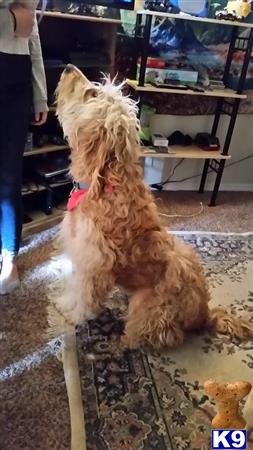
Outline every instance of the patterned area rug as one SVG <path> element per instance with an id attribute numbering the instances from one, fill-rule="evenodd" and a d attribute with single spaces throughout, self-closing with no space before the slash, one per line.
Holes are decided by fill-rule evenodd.
<path id="1" fill-rule="evenodd" d="M 190 336 L 181 348 L 161 355 L 143 353 L 139 351 L 119 353 L 118 340 L 123 328 L 122 315 L 128 299 L 123 293 L 115 292 L 112 298 L 113 310 L 107 310 L 96 320 L 78 330 L 77 343 L 83 403 L 85 414 L 88 450 L 177 450 L 210 450 L 210 421 L 214 414 L 214 407 L 202 390 L 204 380 L 212 377 L 221 380 L 253 379 L 253 342 L 240 344 L 225 337 L 213 336 L 205 334 Z M 54 278 L 50 268 L 50 259 L 55 230 L 34 237 L 30 244 L 23 247 L 20 259 L 23 281 L 21 290 L 14 295 L 0 299 L 0 450 L 66 450 L 70 448 L 70 427 L 68 401 L 62 365 L 55 357 L 59 344 L 56 340 L 48 342 L 45 333 L 48 283 Z M 253 235 L 217 235 L 190 233 L 181 236 L 198 250 L 203 260 L 213 293 L 213 304 L 225 306 L 238 314 L 248 315 L 253 321 Z M 248 450 L 253 450 L 253 436 L 250 432 Z"/>
<path id="2" fill-rule="evenodd" d="M 210 378 L 214 378 L 220 381 L 244 380 L 253 381 L 253 342 L 241 344 L 232 341 L 227 337 L 204 334 L 190 336 L 181 348 L 161 354 L 146 354 L 139 351 L 120 353 L 118 349 L 118 337 L 122 330 L 121 313 L 122 305 L 127 303 L 123 294 L 115 293 L 113 300 L 115 307 L 112 311 L 105 311 L 98 319 L 78 332 L 78 350 L 87 428 L 87 445 L 89 450 L 149 450 L 153 449 L 166 450 L 206 450 L 210 450 L 210 423 L 215 410 L 213 405 L 203 391 L 203 382 Z M 189 234 L 183 238 L 198 250 L 203 260 L 213 293 L 213 304 L 224 306 L 237 314 L 244 314 L 253 320 L 253 236 L 232 236 Z M 253 449 L 253 436 L 249 435 L 248 450 Z"/>

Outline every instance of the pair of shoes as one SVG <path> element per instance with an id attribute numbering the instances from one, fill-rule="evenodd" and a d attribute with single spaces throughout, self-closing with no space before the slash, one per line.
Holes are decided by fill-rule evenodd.
<path id="1" fill-rule="evenodd" d="M 0 295 L 4 295 L 12 293 L 12 292 L 20 286 L 20 282 L 18 272 L 16 261 L 14 257 L 7 253 L 2 254 L 2 264 L 0 276 Z"/>

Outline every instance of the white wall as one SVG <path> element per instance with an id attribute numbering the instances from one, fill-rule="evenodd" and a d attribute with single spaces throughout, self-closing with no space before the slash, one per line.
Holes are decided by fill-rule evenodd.
<path id="1" fill-rule="evenodd" d="M 184 116 L 156 115 L 152 117 L 151 126 L 152 132 L 163 133 L 169 136 L 174 130 L 179 130 L 194 137 L 197 132 L 205 131 L 209 132 L 211 129 L 213 118 L 212 116 Z M 238 115 L 230 148 L 231 159 L 228 163 L 253 154 L 253 115 Z M 253 190 L 253 156 L 252 158 L 231 167 L 225 167 L 221 186 L 221 190 Z M 173 179 L 180 179 L 201 173 L 202 171 L 204 160 L 187 160 L 185 159 L 181 166 L 176 169 Z M 170 184 L 167 189 L 190 190 L 196 190 L 199 185 L 200 177 L 180 183 Z M 175 164 L 179 160 L 171 159 L 166 159 L 163 165 L 163 170 L 161 175 L 161 179 L 165 179 L 168 175 Z M 217 133 L 222 143 L 227 129 L 226 124 L 228 119 L 225 115 L 221 120 L 219 129 Z M 206 189 L 209 190 L 213 188 L 214 178 L 215 174 L 209 174 Z"/>

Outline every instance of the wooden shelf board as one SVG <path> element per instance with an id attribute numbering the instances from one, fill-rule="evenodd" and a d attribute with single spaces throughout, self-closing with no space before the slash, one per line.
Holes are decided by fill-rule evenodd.
<path id="1" fill-rule="evenodd" d="M 136 91 L 140 92 L 155 93 L 168 93 L 184 95 L 204 96 L 213 97 L 220 97 L 233 98 L 246 99 L 248 95 L 244 94 L 238 94 L 234 91 L 230 89 L 206 91 L 204 92 L 196 92 L 190 89 L 186 90 L 175 89 L 167 88 L 159 88 L 155 87 L 148 83 L 143 86 L 139 86 L 137 80 L 131 80 L 127 79 L 126 83 L 132 88 Z"/>
<path id="2" fill-rule="evenodd" d="M 66 13 L 49 11 L 45 11 L 43 17 L 48 17 L 64 19 L 76 20 L 92 22 L 110 24 L 115 24 L 113 25 L 121 24 L 121 20 L 117 19 L 91 16 L 79 15 L 78 15 Z M 41 11 L 38 10 L 36 14 L 40 15 Z"/>
<path id="3" fill-rule="evenodd" d="M 40 148 L 35 148 L 31 151 L 26 152 L 24 153 L 24 157 L 35 156 L 41 154 L 65 150 L 69 149 L 70 148 L 66 145 L 47 145 Z"/>
<path id="4" fill-rule="evenodd" d="M 183 14 L 175 14 L 171 13 L 161 12 L 146 10 L 139 10 L 136 14 L 143 15 L 152 15 L 152 16 L 168 18 L 173 19 L 187 20 L 190 21 L 206 23 L 210 24 L 221 25 L 234 26 L 246 28 L 253 28 L 253 24 L 251 23 L 227 20 L 217 20 L 219 19 L 200 17 Z"/>
<path id="5" fill-rule="evenodd" d="M 185 147 L 173 145 L 168 147 L 168 153 L 159 153 L 152 149 L 152 147 L 142 147 L 143 150 L 140 157 L 161 158 L 175 158 L 182 159 L 180 158 L 191 159 L 215 159 L 219 160 L 224 159 L 229 159 L 232 157 L 229 155 L 223 155 L 218 151 L 205 151 L 201 149 L 194 145 Z"/>

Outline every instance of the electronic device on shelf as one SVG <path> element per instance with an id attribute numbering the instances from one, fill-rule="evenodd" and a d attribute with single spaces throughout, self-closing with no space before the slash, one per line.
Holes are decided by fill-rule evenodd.
<path id="1" fill-rule="evenodd" d="M 37 163 L 30 166 L 30 173 L 34 174 L 35 178 L 39 179 L 48 180 L 54 177 L 68 173 L 69 169 L 69 161 L 67 156 L 62 154 L 62 155 L 42 157 L 35 162 Z"/>
<path id="2" fill-rule="evenodd" d="M 35 172 L 40 176 L 43 178 L 50 179 L 59 175 L 60 175 L 64 174 L 68 172 L 68 168 L 66 167 L 58 168 L 51 165 L 44 165 L 46 166 L 41 166 L 36 168 Z"/>
<path id="3" fill-rule="evenodd" d="M 166 148 L 166 152 L 168 149 L 168 139 L 164 136 L 160 134 L 153 134 L 152 137 L 152 141 L 153 147 Z"/>
<path id="4" fill-rule="evenodd" d="M 197 134 L 195 140 L 196 145 L 202 149 L 203 150 L 209 151 L 212 150 L 216 151 L 220 149 L 220 145 L 218 137 L 214 136 L 209 133 L 202 132 Z"/>

